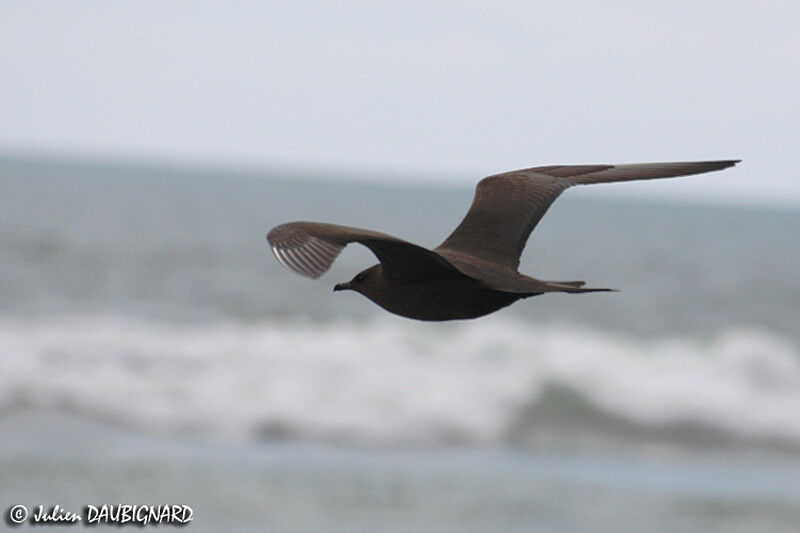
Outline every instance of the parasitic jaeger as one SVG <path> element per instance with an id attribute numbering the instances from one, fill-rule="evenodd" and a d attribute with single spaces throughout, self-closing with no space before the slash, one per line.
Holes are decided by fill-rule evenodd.
<path id="1" fill-rule="evenodd" d="M 518 272 L 519 259 L 531 232 L 550 206 L 564 190 L 574 185 L 674 177 L 716 171 L 735 165 L 739 160 L 609 165 L 577 165 L 545 166 L 513 171 L 484 178 L 477 185 L 472 205 L 461 223 L 437 248 L 430 250 L 386 234 L 358 228 L 315 222 L 295 222 L 279 225 L 269 232 L 267 239 L 275 256 L 282 265 L 304 276 L 317 278 L 327 271 L 343 248 L 352 241 L 366 246 L 378 257 L 379 263 L 359 273 L 350 282 L 337 284 L 333 290 L 352 290 L 362 294 L 389 312 L 409 318 L 431 321 L 476 318 L 496 311 L 520 299 L 549 292 L 581 293 L 613 290 L 602 288 L 586 288 L 584 281 L 547 281 L 535 279 Z"/>

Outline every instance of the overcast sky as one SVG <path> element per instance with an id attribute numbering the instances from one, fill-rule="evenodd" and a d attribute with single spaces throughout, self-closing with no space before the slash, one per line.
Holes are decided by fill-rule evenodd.
<path id="1" fill-rule="evenodd" d="M 539 164 L 600 163 L 737 158 L 745 159 L 740 167 L 705 177 L 657 183 L 605 186 L 656 195 L 800 203 L 800 2 L 521 2 L 517 1 L 401 2 L 49 2 L 0 0 L 0 150 L 166 159 L 170 161 L 353 172 L 378 180 L 397 175 L 467 183 L 487 174 Z"/>

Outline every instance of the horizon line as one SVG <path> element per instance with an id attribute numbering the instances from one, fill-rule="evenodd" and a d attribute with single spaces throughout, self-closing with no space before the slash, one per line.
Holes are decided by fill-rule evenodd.
<path id="1" fill-rule="evenodd" d="M 473 187 L 484 176 L 471 172 L 417 171 L 397 169 L 373 169 L 358 166 L 311 164 L 305 165 L 283 161 L 246 161 L 225 157 L 186 157 L 164 154 L 151 154 L 65 149 L 52 149 L 40 147 L 14 147 L 0 145 L 0 161 L 49 165 L 124 168 L 135 167 L 183 173 L 200 172 L 204 174 L 225 173 L 238 177 L 262 178 L 283 181 L 301 181 L 309 183 L 356 183 L 374 186 L 407 186 L 451 190 Z M 800 210 L 800 201 L 793 201 L 785 196 L 773 195 L 748 196 L 726 195 L 713 197 L 708 194 L 690 194 L 675 192 L 658 196 L 637 191 L 623 190 L 611 191 L 603 187 L 579 191 L 578 195 L 590 200 L 646 201 L 654 203 L 661 203 L 776 210 Z M 375 179 L 375 175 L 381 175 L 384 179 Z M 281 177 L 275 173 L 287 173 Z"/>

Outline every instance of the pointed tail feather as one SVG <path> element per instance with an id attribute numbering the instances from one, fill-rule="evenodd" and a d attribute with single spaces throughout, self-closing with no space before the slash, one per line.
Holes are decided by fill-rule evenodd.
<path id="1" fill-rule="evenodd" d="M 586 282 L 576 281 L 570 282 L 545 282 L 546 292 L 586 293 L 591 292 L 619 292 L 618 289 L 606 288 L 584 288 L 583 286 Z"/>

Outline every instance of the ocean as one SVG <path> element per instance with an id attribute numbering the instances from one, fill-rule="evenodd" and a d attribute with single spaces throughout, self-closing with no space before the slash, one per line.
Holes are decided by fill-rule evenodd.
<path id="1" fill-rule="evenodd" d="M 646 200 L 609 200 L 570 190 L 556 202 L 531 236 L 520 270 L 541 279 L 578 279 L 621 292 L 580 295 L 549 294 L 521 301 L 482 320 L 421 323 L 390 315 L 356 293 L 333 293 L 331 288 L 376 261 L 366 249 L 350 245 L 326 275 L 314 282 L 282 269 L 264 240 L 270 227 L 292 220 L 316 220 L 379 230 L 434 248 L 464 216 L 473 190 L 464 181 L 423 185 L 294 171 L 252 172 L 14 158 L 0 157 L 0 501 L 4 512 L 15 504 L 69 507 L 124 503 L 180 503 L 194 507 L 193 531 L 489 531 L 798 531 L 800 521 L 800 210 Z"/>

